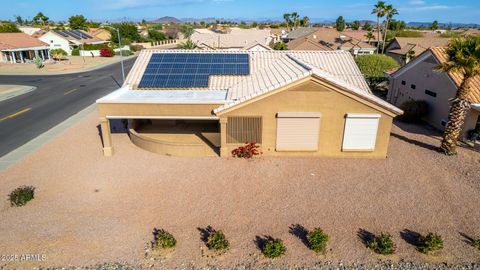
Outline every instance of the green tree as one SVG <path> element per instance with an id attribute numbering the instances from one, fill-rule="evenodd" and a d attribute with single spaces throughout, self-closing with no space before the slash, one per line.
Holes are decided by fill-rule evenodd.
<path id="1" fill-rule="evenodd" d="M 292 20 L 293 24 L 293 28 L 296 29 L 298 27 L 299 23 L 299 14 L 296 12 L 292 12 L 291 15 Z"/>
<path id="2" fill-rule="evenodd" d="M 300 25 L 303 27 L 307 27 L 309 23 L 310 19 L 308 16 L 304 16 L 300 21 Z"/>
<path id="3" fill-rule="evenodd" d="M 23 25 L 25 23 L 23 19 L 20 15 L 16 15 L 18 16 L 15 16 L 15 20 L 18 25 Z"/>
<path id="4" fill-rule="evenodd" d="M 433 21 L 433 22 L 430 28 L 434 31 L 438 29 L 439 28 L 438 23 L 438 21 L 437 20 Z"/>
<path id="5" fill-rule="evenodd" d="M 385 26 L 385 31 L 382 48 L 382 52 L 383 54 L 385 53 L 385 49 L 387 38 L 386 32 L 387 32 L 388 27 L 389 23 L 393 16 L 398 14 L 398 11 L 391 5 L 386 5 L 385 8 L 386 19 Z"/>
<path id="6" fill-rule="evenodd" d="M 342 16 L 339 16 L 336 21 L 336 27 L 337 31 L 343 31 L 345 28 L 345 21 Z"/>
<path id="7" fill-rule="evenodd" d="M 283 14 L 283 17 L 285 21 L 286 27 L 289 31 L 290 27 L 291 21 L 291 15 L 290 13 L 287 13 Z"/>
<path id="8" fill-rule="evenodd" d="M 69 25 L 71 29 L 75 29 L 76 30 L 80 29 L 82 30 L 86 30 L 88 29 L 87 24 L 87 19 L 82 15 L 74 15 L 69 18 Z"/>
<path id="9" fill-rule="evenodd" d="M 17 26 L 13 23 L 9 22 L 4 22 L 6 23 L 0 23 L 0 33 L 17 33 L 21 32 Z"/>
<path id="10" fill-rule="evenodd" d="M 363 30 L 370 31 L 372 30 L 372 28 L 371 24 L 367 21 L 368 22 L 365 22 L 362 28 Z"/>
<path id="11" fill-rule="evenodd" d="M 277 43 L 275 44 L 273 49 L 276 50 L 288 50 L 288 48 L 286 44 L 282 42 Z"/>
<path id="12" fill-rule="evenodd" d="M 378 1 L 377 4 L 374 5 L 374 9 L 372 10 L 371 14 L 375 14 L 377 17 L 377 41 L 378 39 L 377 46 L 377 52 L 379 51 L 380 47 L 379 48 L 380 44 L 380 18 L 384 17 L 386 15 L 385 6 L 385 2 L 383 1 Z"/>
<path id="13" fill-rule="evenodd" d="M 189 38 L 193 35 L 194 31 L 194 29 L 191 25 L 185 24 L 181 26 L 180 31 L 183 33 L 184 37 L 188 39 Z"/>
<path id="14" fill-rule="evenodd" d="M 365 36 L 367 39 L 368 40 L 367 43 L 370 44 L 370 41 L 375 38 L 373 33 L 370 31 L 369 30 Z"/>
<path id="15" fill-rule="evenodd" d="M 109 29 L 109 30 L 111 34 L 111 42 L 118 44 L 118 34 L 116 29 L 119 29 L 122 41 L 122 44 L 126 44 L 125 40 L 136 42 L 140 40 L 141 40 L 141 38 L 137 30 L 136 24 L 135 23 L 127 22 L 124 22 L 120 23 L 112 24 L 113 28 Z"/>
<path id="16" fill-rule="evenodd" d="M 49 17 L 45 16 L 42 12 L 38 12 L 36 16 L 33 17 L 33 21 L 36 25 L 40 24 L 45 25 L 48 23 L 49 19 Z"/>
<path id="17" fill-rule="evenodd" d="M 360 27 L 360 22 L 357 20 L 356 20 L 352 23 L 351 28 L 354 30 L 358 30 Z"/>
<path id="18" fill-rule="evenodd" d="M 379 84 L 387 80 L 387 77 L 384 73 L 385 71 L 395 69 L 399 67 L 399 64 L 392 58 L 388 56 L 379 54 L 373 54 L 371 55 L 361 55 L 355 58 L 355 62 L 356 62 L 360 70 L 364 76 L 369 85 L 372 89 L 376 89 Z"/>
<path id="19" fill-rule="evenodd" d="M 197 45 L 190 39 L 187 40 L 187 41 L 180 44 L 178 46 L 179 49 L 189 50 L 193 50 L 197 48 Z"/>
<path id="20" fill-rule="evenodd" d="M 457 153 L 456 148 L 458 140 L 468 112 L 471 107 L 471 87 L 473 78 L 480 75 L 480 38 L 479 36 L 465 38 L 461 37 L 452 40 L 446 49 L 448 61 L 436 67 L 437 70 L 445 72 L 455 72 L 461 74 L 462 80 L 455 97 L 451 102 L 450 112 L 448 117 L 448 121 L 440 148 L 442 152 L 448 155 L 454 155 Z"/>
<path id="21" fill-rule="evenodd" d="M 159 31 L 157 31 L 152 29 L 148 31 L 148 36 L 151 42 L 152 41 L 159 41 L 166 40 L 167 38 L 165 34 Z"/>

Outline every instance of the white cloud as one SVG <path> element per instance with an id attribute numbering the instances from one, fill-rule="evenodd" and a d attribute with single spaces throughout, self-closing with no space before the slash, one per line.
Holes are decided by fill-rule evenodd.
<path id="1" fill-rule="evenodd" d="M 412 0 L 408 2 L 410 5 L 416 5 L 414 6 L 422 5 L 426 5 L 426 2 L 423 0 Z"/>

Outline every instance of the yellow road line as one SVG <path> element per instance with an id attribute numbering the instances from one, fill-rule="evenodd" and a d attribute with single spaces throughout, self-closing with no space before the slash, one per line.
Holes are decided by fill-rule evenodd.
<path id="1" fill-rule="evenodd" d="M 70 90 L 64 93 L 64 95 L 67 95 L 77 90 L 78 89 L 73 89 L 71 90 Z"/>
<path id="2" fill-rule="evenodd" d="M 26 108 L 20 111 L 5 117 L 1 118 L 0 117 L 0 121 L 3 121 L 7 119 L 13 118 L 24 113 L 29 111 L 30 110 L 32 109 L 30 108 Z"/>

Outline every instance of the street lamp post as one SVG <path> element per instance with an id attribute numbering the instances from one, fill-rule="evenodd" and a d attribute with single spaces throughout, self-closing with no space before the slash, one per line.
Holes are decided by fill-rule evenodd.
<path id="1" fill-rule="evenodd" d="M 120 52 L 121 63 L 122 75 L 122 82 L 126 81 L 125 80 L 125 73 L 124 69 L 123 56 L 121 44 L 121 38 L 119 29 L 115 28 L 112 28 L 117 31 L 118 36 L 118 40 Z"/>

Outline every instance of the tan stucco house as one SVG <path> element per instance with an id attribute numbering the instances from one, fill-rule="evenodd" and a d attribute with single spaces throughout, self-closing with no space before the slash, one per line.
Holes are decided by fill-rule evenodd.
<path id="1" fill-rule="evenodd" d="M 430 36 L 426 37 L 395 37 L 388 45 L 385 50 L 387 55 L 395 59 L 399 64 L 404 65 L 408 63 L 415 58 L 427 50 L 431 47 L 442 47 L 447 46 L 450 40 L 449 38 L 443 38 L 435 36 Z"/>
<path id="2" fill-rule="evenodd" d="M 0 62 L 19 63 L 26 63 L 30 62 L 33 63 L 34 59 L 38 56 L 42 61 L 46 61 L 51 59 L 48 44 L 41 41 L 24 33 L 0 33 Z"/>
<path id="3" fill-rule="evenodd" d="M 430 112 L 424 119 L 430 124 L 438 129 L 443 130 L 447 124 L 450 107 L 450 99 L 454 98 L 462 80 L 461 74 L 455 73 L 448 73 L 435 71 L 434 68 L 441 63 L 447 61 L 447 56 L 444 48 L 438 47 L 432 47 L 420 55 L 409 63 L 390 75 L 389 90 L 387 100 L 394 105 L 399 106 L 404 102 L 410 100 L 424 100 L 429 104 Z M 462 137 L 466 136 L 468 131 L 476 128 L 480 128 L 480 78 L 476 76 L 472 82 L 470 99 L 473 104 L 464 126 Z"/>
<path id="4" fill-rule="evenodd" d="M 167 51 L 150 49 L 141 52 L 122 88 L 98 100 L 97 104 L 100 117 L 105 156 L 112 155 L 114 147 L 110 135 L 110 119 L 128 119 L 131 142 L 148 151 L 169 155 L 188 156 L 230 156 L 233 149 L 248 142 L 257 142 L 266 156 L 314 156 L 386 158 L 393 117 L 403 113 L 400 109 L 373 95 L 350 54 L 342 51 L 173 51 Z"/>

